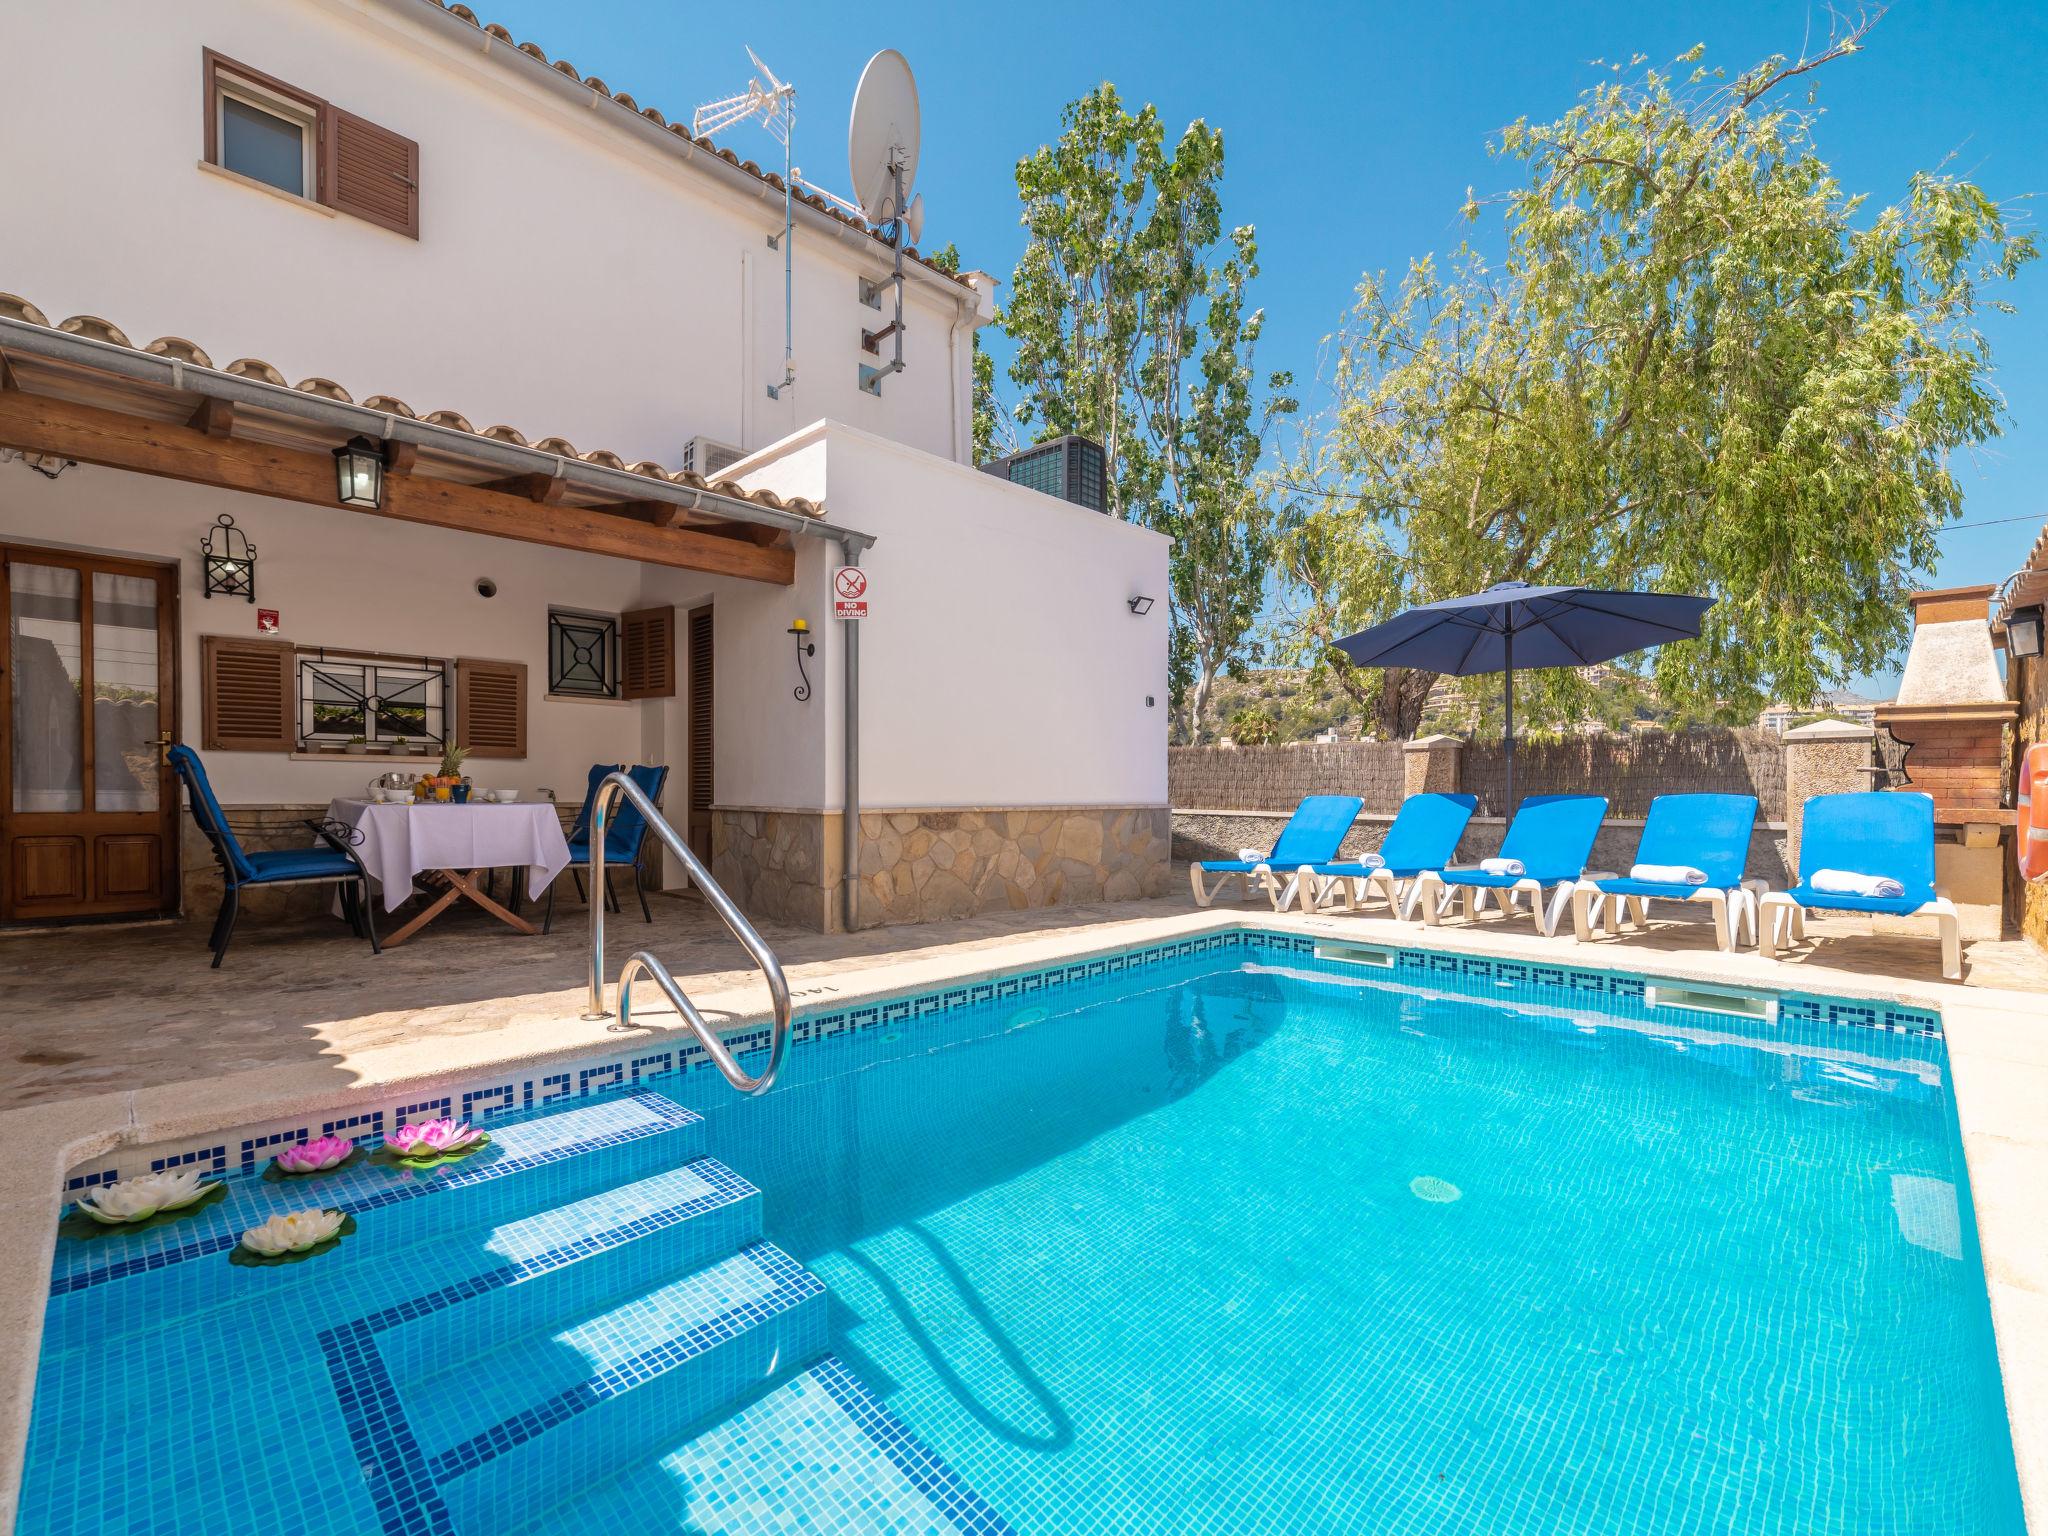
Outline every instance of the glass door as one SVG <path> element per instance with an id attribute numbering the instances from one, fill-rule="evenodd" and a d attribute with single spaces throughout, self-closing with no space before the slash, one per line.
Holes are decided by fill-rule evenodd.
<path id="1" fill-rule="evenodd" d="M 174 727 L 175 571 L 165 567 L 27 547 L 0 547 L 5 579 L 0 585 L 0 689 L 0 775 L 7 787 L 0 829 L 0 917 L 18 919 L 147 913 L 175 909 L 177 886 L 176 800 L 165 755 Z"/>

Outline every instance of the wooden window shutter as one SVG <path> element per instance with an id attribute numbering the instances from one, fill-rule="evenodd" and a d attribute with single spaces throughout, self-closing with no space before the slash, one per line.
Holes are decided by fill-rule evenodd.
<path id="1" fill-rule="evenodd" d="M 689 612 L 689 663 L 690 681 L 688 707 L 689 806 L 692 813 L 707 816 L 714 802 L 713 765 L 713 608 L 703 607 Z"/>
<path id="2" fill-rule="evenodd" d="M 667 698 L 676 694 L 676 671 L 674 657 L 675 611 L 672 605 L 624 613 L 621 617 L 621 695 L 624 699 Z"/>
<path id="3" fill-rule="evenodd" d="M 419 236 L 418 174 L 419 144 L 344 110 L 328 106 L 323 126 L 323 200 L 336 209 L 415 239 Z"/>
<path id="4" fill-rule="evenodd" d="M 295 649 L 290 642 L 215 635 L 201 636 L 203 744 L 204 750 L 290 752 L 296 745 L 296 682 Z"/>
<path id="5" fill-rule="evenodd" d="M 472 756 L 480 758 L 523 758 L 527 755 L 526 728 L 527 670 L 525 663 L 461 658 L 456 661 L 456 744 L 467 748 Z"/>

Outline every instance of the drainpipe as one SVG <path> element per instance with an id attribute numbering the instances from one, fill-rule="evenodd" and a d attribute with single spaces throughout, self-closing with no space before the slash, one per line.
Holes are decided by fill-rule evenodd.
<path id="1" fill-rule="evenodd" d="M 841 621 L 844 664 L 843 743 L 843 925 L 846 932 L 854 932 L 858 925 L 860 791 L 859 786 L 859 645 L 860 621 Z M 849 537 L 839 543 L 844 564 L 858 565 L 864 543 Z"/>

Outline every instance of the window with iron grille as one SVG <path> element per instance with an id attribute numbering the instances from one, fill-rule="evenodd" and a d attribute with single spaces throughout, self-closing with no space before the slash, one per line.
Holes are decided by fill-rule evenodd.
<path id="1" fill-rule="evenodd" d="M 620 695 L 619 662 L 619 624 L 618 617 L 551 608 L 548 617 L 548 693 L 555 695 L 616 700 Z"/>
<path id="2" fill-rule="evenodd" d="M 448 661 L 431 658 L 391 659 L 322 651 L 303 651 L 298 655 L 299 735 L 305 743 L 388 743 L 399 740 L 436 747 L 445 744 Z"/>

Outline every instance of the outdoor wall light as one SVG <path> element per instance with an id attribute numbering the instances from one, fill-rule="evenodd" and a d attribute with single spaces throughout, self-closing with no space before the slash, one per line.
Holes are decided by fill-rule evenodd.
<path id="1" fill-rule="evenodd" d="M 798 668 L 801 681 L 792 694 L 798 702 L 807 702 L 811 696 L 811 687 L 805 666 L 806 658 L 815 655 L 815 644 L 810 638 L 810 630 L 806 620 L 801 617 L 794 619 L 787 632 L 795 638 Z"/>
<path id="2" fill-rule="evenodd" d="M 356 436 L 345 445 L 333 451 L 337 474 L 337 494 L 341 505 L 375 510 L 381 506 L 384 457 L 381 449 L 365 437 Z"/>
<path id="3" fill-rule="evenodd" d="M 1149 596 L 1132 596 L 1127 601 L 1128 608 L 1134 615 L 1143 616 L 1149 612 L 1153 606 L 1155 599 Z"/>
<path id="4" fill-rule="evenodd" d="M 2011 613 L 2005 621 L 2008 654 L 2017 658 L 2037 658 L 2043 654 L 2043 607 L 2038 604 Z"/>
<path id="5" fill-rule="evenodd" d="M 241 596 L 253 604 L 255 600 L 254 583 L 255 548 L 241 529 L 237 528 L 231 515 L 223 513 L 217 519 L 217 526 L 209 531 L 202 541 L 203 565 L 203 597 L 208 599 L 217 594 L 230 597 Z"/>

